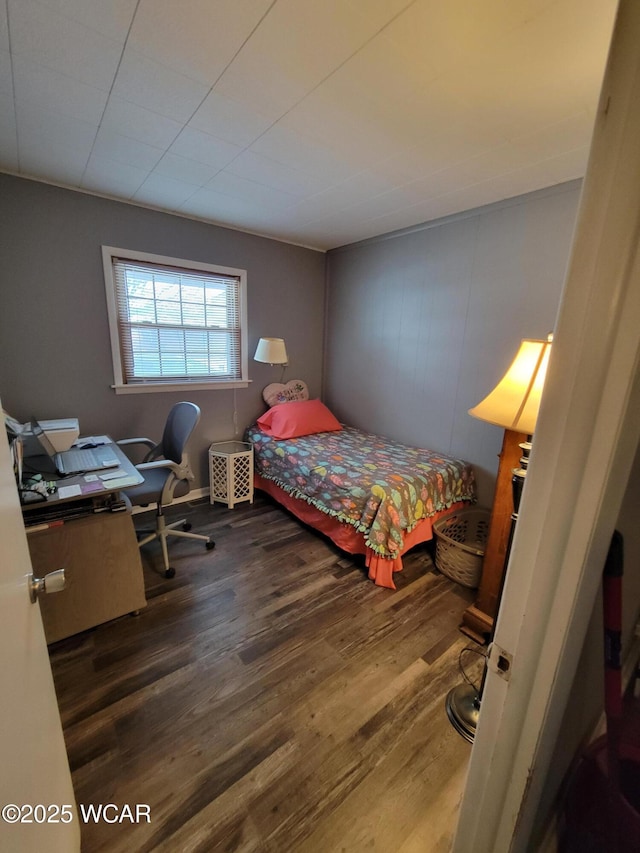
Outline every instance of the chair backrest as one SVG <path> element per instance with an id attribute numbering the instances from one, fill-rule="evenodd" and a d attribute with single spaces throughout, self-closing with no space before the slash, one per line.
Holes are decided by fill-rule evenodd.
<path id="1" fill-rule="evenodd" d="M 179 402 L 174 405 L 170 411 L 166 422 L 161 443 L 162 455 L 167 459 L 179 464 L 182 459 L 185 447 L 192 433 L 200 418 L 200 410 L 198 406 L 190 402 Z"/>

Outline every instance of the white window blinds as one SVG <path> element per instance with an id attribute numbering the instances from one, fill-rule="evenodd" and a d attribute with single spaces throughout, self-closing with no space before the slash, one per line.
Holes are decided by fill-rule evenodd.
<path id="1" fill-rule="evenodd" d="M 149 382 L 173 382 L 231 381 L 242 379 L 241 279 L 238 275 L 188 269 L 112 256 L 113 273 L 123 382 L 128 385 Z"/>

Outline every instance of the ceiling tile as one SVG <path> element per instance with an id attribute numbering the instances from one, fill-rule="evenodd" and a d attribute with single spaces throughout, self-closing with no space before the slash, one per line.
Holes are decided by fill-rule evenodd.
<path id="1" fill-rule="evenodd" d="M 252 110 L 235 100 L 221 96 L 212 91 L 206 98 L 189 122 L 189 127 L 206 132 L 224 141 L 243 147 L 249 145 L 259 137 L 271 124 L 271 120 L 260 113 Z"/>
<path id="2" fill-rule="evenodd" d="M 153 172 L 146 179 L 133 196 L 133 200 L 168 209 L 177 209 L 193 195 L 196 190 L 193 184 L 187 183 Z"/>
<path id="3" fill-rule="evenodd" d="M 7 15 L 7 9 L 6 4 L 0 4 L 0 49 L 9 51 L 9 37 Z"/>
<path id="4" fill-rule="evenodd" d="M 438 199 L 431 199 L 421 203 L 391 212 L 381 216 L 377 216 L 364 220 L 361 224 L 361 231 L 359 239 L 407 228 L 417 224 L 431 220 L 438 216 L 439 204 Z"/>
<path id="5" fill-rule="evenodd" d="M 162 150 L 114 131 L 101 128 L 96 137 L 93 153 L 98 157 L 119 163 L 136 167 L 147 172 L 153 169 L 163 154 Z"/>
<path id="6" fill-rule="evenodd" d="M 282 115 L 364 45 L 376 32 L 376 24 L 362 11 L 341 0 L 325 0 L 321 3 L 305 2 L 298 0 L 279 0 L 272 9 L 216 85 L 216 92 L 249 105 L 275 120 Z"/>
<path id="7" fill-rule="evenodd" d="M 11 50 L 16 56 L 32 60 L 43 66 L 94 87 L 108 91 L 111 86 L 122 50 L 122 42 L 112 40 L 34 0 L 9 0 L 9 14 L 11 38 Z"/>
<path id="8" fill-rule="evenodd" d="M 597 2 L 590 0 L 584 4 L 577 4 L 575 0 L 565 2 L 549 4 L 536 16 L 508 34 L 508 38 L 494 43 L 491 51 L 468 62 L 451 72 L 453 84 L 459 93 L 469 116 L 488 119 L 494 124 L 503 126 L 510 137 L 531 133 L 587 108 L 591 93 L 599 90 L 604 65 L 590 61 L 594 55 L 604 56 L 610 35 L 609 12 L 613 12 L 612 3 L 600 7 L 600 19 L 597 18 Z"/>
<path id="9" fill-rule="evenodd" d="M 218 96 L 232 99 L 250 110 L 258 110 L 268 122 L 267 126 L 275 122 L 303 97 L 310 89 L 294 76 L 288 75 L 285 69 L 278 66 L 277 58 L 263 57 L 252 45 L 251 49 L 244 49 L 213 89 Z"/>
<path id="10" fill-rule="evenodd" d="M 466 162 L 437 171 L 424 178 L 403 184 L 395 190 L 380 197 L 380 202 L 387 197 L 392 198 L 396 195 L 400 199 L 406 199 L 407 203 L 412 205 L 424 200 L 427 200 L 444 192 L 461 189 L 476 183 L 478 179 L 467 167 Z"/>
<path id="11" fill-rule="evenodd" d="M 126 47 L 112 91 L 114 95 L 174 120 L 184 122 L 191 117 L 207 93 L 208 86 L 180 74 L 150 58 L 144 56 L 132 48 Z"/>
<path id="12" fill-rule="evenodd" d="M 555 155 L 563 151 L 569 151 L 581 146 L 591 137 L 595 116 L 585 110 L 547 126 L 531 134 L 512 139 L 513 146 L 520 150 L 529 161 L 544 159 Z"/>
<path id="13" fill-rule="evenodd" d="M 165 153 L 154 169 L 154 173 L 194 186 L 203 186 L 215 176 L 219 170 L 217 167 L 171 153 Z"/>
<path id="14" fill-rule="evenodd" d="M 106 103 L 107 93 L 27 60 L 14 56 L 13 65 L 15 92 L 18 103 L 24 102 L 33 107 L 46 111 L 57 112 L 98 126 Z"/>
<path id="15" fill-rule="evenodd" d="M 61 146 L 53 147 L 47 138 L 33 136 L 25 140 L 20 140 L 20 163 L 21 171 L 25 174 L 35 176 L 46 175 L 48 180 L 59 183 L 74 186 L 79 184 L 90 150 L 90 146 Z"/>
<path id="16" fill-rule="evenodd" d="M 553 178 L 554 182 L 561 182 L 577 178 L 583 177 L 586 170 L 590 149 L 590 145 L 585 145 L 578 148 L 568 151 L 545 160 L 543 164 L 546 172 Z"/>
<path id="17" fill-rule="evenodd" d="M 206 188 L 199 188 L 179 209 L 184 213 L 216 221 L 222 224 L 226 222 L 233 224 L 251 212 L 256 203 L 245 198 L 235 197 Z"/>
<path id="18" fill-rule="evenodd" d="M 85 152 L 84 158 L 86 162 L 97 134 L 97 125 L 30 105 L 26 102 L 18 104 L 17 121 L 19 139 L 37 139 L 46 144 L 53 150 L 59 148 L 72 148 L 76 150 Z"/>
<path id="19" fill-rule="evenodd" d="M 138 0 L 91 0 L 37 0 L 42 5 L 48 7 L 51 11 L 68 18 L 111 39 L 124 43 L 137 5 Z"/>
<path id="20" fill-rule="evenodd" d="M 511 173 L 531 162 L 532 158 L 528 156 L 525 150 L 513 143 L 507 142 L 480 154 L 466 159 L 461 167 L 474 178 L 474 183 L 491 179 L 500 175 Z M 534 162 L 545 159 L 544 155 L 534 157 Z M 444 192 L 446 188 L 441 188 L 440 192 Z"/>
<path id="21" fill-rule="evenodd" d="M 546 161 L 526 166 L 512 172 L 503 174 L 461 190 L 438 197 L 440 201 L 448 201 L 455 200 L 459 205 L 463 203 L 465 197 L 470 198 L 472 202 L 471 207 L 517 196 L 524 193 L 533 191 L 558 182 L 554 180 Z M 466 209 L 458 206 L 457 210 Z"/>
<path id="22" fill-rule="evenodd" d="M 169 152 L 219 168 L 223 168 L 237 156 L 243 149 L 239 146 L 231 144 L 192 127 L 185 127 L 170 147 Z"/>
<path id="23" fill-rule="evenodd" d="M 251 149 L 285 165 L 302 170 L 318 177 L 324 177 L 325 181 L 331 184 L 344 179 L 361 170 L 362 166 L 356 167 L 342 160 L 314 139 L 302 133 L 289 129 L 279 123 L 267 131 L 251 145 Z"/>
<path id="24" fill-rule="evenodd" d="M 330 198 L 324 193 L 320 193 L 300 200 L 298 199 L 285 209 L 291 220 L 296 222 L 297 225 L 301 225 L 328 217 L 346 204 L 344 196 Z"/>
<path id="25" fill-rule="evenodd" d="M 90 158 L 83 176 L 81 187 L 112 196 L 120 196 L 127 199 L 132 197 L 148 176 L 148 171 L 134 166 L 109 160 L 92 154 Z"/>
<path id="26" fill-rule="evenodd" d="M 414 4 L 416 0 L 344 0 L 344 2 L 350 6 L 362 16 L 366 19 L 372 34 L 386 27 L 402 12 L 411 8 Z"/>
<path id="27" fill-rule="evenodd" d="M 189 0 L 188 4 L 174 0 L 141 0 L 130 35 L 129 44 L 139 52 L 162 63 L 180 74 L 211 87 L 215 82 L 271 5 L 272 0 L 227 0 Z"/>
<path id="28" fill-rule="evenodd" d="M 413 104 L 415 113 L 419 110 L 429 86 L 439 77 L 424 50 L 410 55 L 405 48 L 389 39 L 384 31 L 374 38 L 340 67 L 325 84 L 333 91 L 358 102 L 364 102 L 369 110 L 368 103 L 392 106 L 399 99 L 404 105 Z M 402 110 L 406 119 L 410 119 L 411 111 Z"/>
<path id="29" fill-rule="evenodd" d="M 429 57 L 429 61 L 439 74 L 453 67 L 466 64 L 470 57 L 480 56 L 491 51 L 495 44 L 524 22 L 539 14 L 541 9 L 552 4 L 553 0 L 517 0 L 483 0 L 482 4 L 469 4 L 468 0 L 449 0 L 445 3 L 439 3 L 432 0 L 419 0 L 409 5 L 405 13 L 390 23 L 385 32 L 386 36 L 411 57 L 421 53 Z"/>
<path id="30" fill-rule="evenodd" d="M 13 99 L 14 90 L 13 85 L 13 76 L 11 60 L 11 56 L 8 50 L 0 49 L 0 94 L 11 97 Z"/>
<path id="31" fill-rule="evenodd" d="M 398 136 L 392 126 L 380 127 L 361 110 L 356 111 L 353 107 L 338 103 L 325 93 L 322 87 L 306 98 L 286 115 L 278 124 L 285 129 L 309 135 L 340 160 L 346 161 L 351 167 L 351 171 L 369 167 L 379 160 L 389 157 L 396 150 Z"/>
<path id="32" fill-rule="evenodd" d="M 349 203 L 355 204 L 363 201 L 370 200 L 377 196 L 394 188 L 396 184 L 375 172 L 367 170 L 363 170 L 309 198 L 306 202 L 310 210 L 315 208 L 323 214 L 337 207 L 342 207 Z"/>
<path id="33" fill-rule="evenodd" d="M 166 148 L 175 140 L 182 128 L 182 124 L 174 120 L 112 95 L 108 100 L 106 109 L 100 126 L 105 130 L 118 132 L 130 138 L 149 144 L 158 148 Z"/>
<path id="34" fill-rule="evenodd" d="M 290 168 L 252 150 L 246 150 L 230 163 L 224 171 L 291 194 L 295 196 L 304 196 L 321 191 L 325 184 L 323 180 L 298 169 Z"/>
<path id="35" fill-rule="evenodd" d="M 207 188 L 221 194 L 244 200 L 276 207 L 288 206 L 296 200 L 295 196 L 229 173 L 225 171 L 221 171 L 207 184 Z"/>
<path id="36" fill-rule="evenodd" d="M 17 171 L 19 166 L 18 161 L 17 130 L 12 96 L 8 96 L 0 91 L 0 114 L 3 118 L 0 122 L 0 169 L 11 171 Z"/>
<path id="37" fill-rule="evenodd" d="M 135 197 L 137 202 L 306 244 L 328 247 L 417 223 L 579 176 L 584 171 L 616 0 L 488 0 L 476 8 L 462 0 L 185 0 L 7 0 L 0 4 L 0 168 L 117 197 Z M 9 55 L 7 8 L 11 19 L 13 57 Z"/>
<path id="38" fill-rule="evenodd" d="M 294 233 L 293 239 L 319 248 L 326 249 L 347 244 L 362 239 L 361 233 L 362 223 L 355 223 L 349 220 L 334 220 L 330 218 L 307 224 L 303 229 L 295 230 L 295 226 L 291 228 Z"/>

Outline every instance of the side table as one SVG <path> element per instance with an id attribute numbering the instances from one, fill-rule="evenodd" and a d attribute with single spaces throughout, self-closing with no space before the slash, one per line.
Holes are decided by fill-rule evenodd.
<path id="1" fill-rule="evenodd" d="M 212 444 L 209 449 L 210 499 L 211 504 L 217 501 L 224 503 L 231 509 L 237 503 L 245 501 L 253 502 L 254 479 L 253 474 L 253 447 L 250 443 L 239 441 L 226 441 Z"/>

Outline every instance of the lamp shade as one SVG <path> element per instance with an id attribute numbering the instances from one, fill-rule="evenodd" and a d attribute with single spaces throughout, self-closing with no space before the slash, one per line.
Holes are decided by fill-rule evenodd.
<path id="1" fill-rule="evenodd" d="M 516 356 L 503 378 L 488 396 L 469 411 L 470 415 L 510 430 L 533 435 L 535 427 L 550 354 L 552 335 L 547 341 L 523 339 Z"/>
<path id="2" fill-rule="evenodd" d="M 260 338 L 254 356 L 254 360 L 274 365 L 277 364 L 281 365 L 288 363 L 288 359 L 284 340 L 280 338 L 264 337 L 266 338 Z"/>

